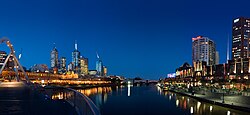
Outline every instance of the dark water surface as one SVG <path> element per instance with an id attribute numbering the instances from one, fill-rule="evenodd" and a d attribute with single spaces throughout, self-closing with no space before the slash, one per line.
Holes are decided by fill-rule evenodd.
<path id="1" fill-rule="evenodd" d="M 250 113 L 243 112 L 235 110 L 214 105 L 203 102 L 200 102 L 194 99 L 184 96 L 170 92 L 164 92 L 156 86 L 142 86 L 138 87 L 134 86 L 127 87 L 101 87 L 81 90 L 77 90 L 90 97 L 93 101 L 100 109 L 102 115 L 188 115 L 192 114 L 201 115 L 249 115 Z"/>

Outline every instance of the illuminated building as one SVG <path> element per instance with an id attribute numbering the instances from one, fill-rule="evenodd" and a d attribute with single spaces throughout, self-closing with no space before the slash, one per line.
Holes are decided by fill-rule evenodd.
<path id="1" fill-rule="evenodd" d="M 85 58 L 83 57 L 79 59 L 80 61 L 80 73 L 84 75 L 88 75 L 89 71 L 88 70 L 88 58 Z"/>
<path id="2" fill-rule="evenodd" d="M 96 67 L 97 75 L 102 76 L 103 76 L 104 72 L 103 71 L 103 63 L 98 54 L 97 55 Z"/>
<path id="3" fill-rule="evenodd" d="M 106 66 L 103 66 L 103 75 L 106 76 L 107 76 L 108 70 Z"/>
<path id="4" fill-rule="evenodd" d="M 189 64 L 187 62 L 183 64 L 183 65 L 176 69 L 176 71 L 175 75 L 171 74 L 168 74 L 168 78 L 169 78 L 171 79 L 174 75 L 175 77 L 173 78 L 176 78 L 176 82 L 177 84 L 180 83 L 186 83 L 190 84 L 190 81 L 191 83 L 193 76 L 192 78 L 193 74 L 193 67 Z"/>
<path id="5" fill-rule="evenodd" d="M 195 38 L 192 38 L 192 61 L 195 62 L 200 61 L 204 61 L 208 64 L 206 65 L 214 65 L 216 61 L 216 46 L 214 42 L 210 39 L 206 37 L 199 36 Z"/>
<path id="6" fill-rule="evenodd" d="M 216 58 L 215 65 L 218 65 L 219 64 L 220 56 L 219 58 L 219 53 L 220 52 L 216 51 Z"/>
<path id="7" fill-rule="evenodd" d="M 68 64 L 68 70 L 69 72 L 73 71 L 73 66 L 74 66 L 73 62 L 72 62 Z"/>
<path id="8" fill-rule="evenodd" d="M 96 74 L 97 76 L 97 70 L 89 70 L 89 75 L 95 76 Z"/>
<path id="9" fill-rule="evenodd" d="M 192 77 L 193 75 L 193 67 L 189 64 L 187 62 L 185 63 L 180 67 L 176 69 L 176 76 L 177 78 L 181 78 Z"/>
<path id="10" fill-rule="evenodd" d="M 96 65 L 97 75 L 103 76 L 103 64 L 102 60 L 98 59 L 96 62 Z"/>
<path id="11" fill-rule="evenodd" d="M 7 53 L 4 51 L 0 51 L 0 69 L 2 67 L 7 57 Z"/>
<path id="12" fill-rule="evenodd" d="M 232 59 L 235 60 L 239 59 L 240 58 L 248 58 L 250 54 L 249 53 L 250 50 L 249 45 L 249 41 L 250 25 L 250 18 L 247 18 L 241 17 L 233 20 L 232 35 Z"/>
<path id="13" fill-rule="evenodd" d="M 60 60 L 60 71 L 61 73 L 65 73 L 67 71 L 66 68 L 66 57 L 61 57 Z"/>
<path id="14" fill-rule="evenodd" d="M 49 70 L 47 65 L 45 64 L 34 64 L 36 65 L 32 66 L 30 70 L 32 71 L 30 72 L 45 72 Z"/>
<path id="15" fill-rule="evenodd" d="M 58 68 L 59 67 L 58 56 L 58 51 L 55 46 L 54 47 L 51 52 L 50 56 L 51 60 L 51 68 Z"/>
<path id="16" fill-rule="evenodd" d="M 80 53 L 77 48 L 77 44 L 75 41 L 75 49 L 72 53 L 72 57 L 73 67 L 73 71 L 76 73 L 80 73 L 80 70 L 79 72 L 80 68 L 80 62 L 79 61 L 80 57 Z"/>

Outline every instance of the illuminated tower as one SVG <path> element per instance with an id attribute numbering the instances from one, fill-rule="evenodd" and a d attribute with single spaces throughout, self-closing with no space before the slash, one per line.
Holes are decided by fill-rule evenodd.
<path id="1" fill-rule="evenodd" d="M 88 58 L 81 57 L 79 60 L 80 60 L 80 73 L 84 75 L 88 75 L 89 70 L 88 69 Z"/>
<path id="2" fill-rule="evenodd" d="M 235 60 L 243 58 L 248 58 L 250 54 L 249 53 L 250 49 L 249 47 L 249 43 L 250 23 L 250 18 L 247 18 L 241 17 L 233 20 L 232 35 L 232 59 Z"/>
<path id="3" fill-rule="evenodd" d="M 73 69 L 75 73 L 79 73 L 80 69 L 80 62 L 79 61 L 80 57 L 80 53 L 77 48 L 77 42 L 75 42 L 75 49 L 72 53 L 72 59 L 73 65 Z"/>
<path id="4" fill-rule="evenodd" d="M 97 53 L 97 58 L 96 65 L 97 75 L 103 76 L 103 63 L 98 54 Z"/>
<path id="5" fill-rule="evenodd" d="M 50 55 L 51 61 L 51 68 L 58 68 L 59 64 L 58 61 L 58 51 L 55 46 L 55 45 L 54 43 L 54 48 L 52 50 Z"/>
<path id="6" fill-rule="evenodd" d="M 66 57 L 61 57 L 60 60 L 60 71 L 63 73 L 67 72 L 66 71 Z"/>
<path id="7" fill-rule="evenodd" d="M 0 51 L 0 69 L 2 67 L 4 63 L 6 58 L 7 58 L 7 53 L 4 51 Z"/>
<path id="8" fill-rule="evenodd" d="M 214 42 L 210 39 L 206 37 L 199 36 L 196 38 L 192 38 L 192 61 L 195 62 L 200 61 L 200 62 L 204 61 L 208 64 L 206 65 L 214 65 L 216 62 L 216 46 Z"/>

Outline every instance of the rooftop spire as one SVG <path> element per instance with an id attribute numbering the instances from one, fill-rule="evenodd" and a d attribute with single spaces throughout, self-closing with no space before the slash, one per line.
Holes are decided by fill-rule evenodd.
<path id="1" fill-rule="evenodd" d="M 57 44 L 53 43 L 53 49 L 56 49 L 56 45 Z"/>
<path id="2" fill-rule="evenodd" d="M 228 35 L 227 48 L 227 62 L 229 59 L 229 33 Z"/>
<path id="3" fill-rule="evenodd" d="M 100 58 L 97 52 L 96 51 L 97 58 L 100 59 Z"/>
<path id="4" fill-rule="evenodd" d="M 75 39 L 75 50 L 77 50 L 77 41 Z"/>

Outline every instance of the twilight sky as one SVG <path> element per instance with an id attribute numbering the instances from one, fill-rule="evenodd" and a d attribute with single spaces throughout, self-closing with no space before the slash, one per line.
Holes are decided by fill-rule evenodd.
<path id="1" fill-rule="evenodd" d="M 195 0 L 161 0 L 0 0 L 0 37 L 7 36 L 13 44 L 17 54 L 23 49 L 21 63 L 28 68 L 35 64 L 46 64 L 50 66 L 50 52 L 55 42 L 60 56 L 66 56 L 68 64 L 71 60 L 71 53 L 74 49 L 74 43 L 77 39 L 79 50 L 82 55 L 89 58 L 89 69 L 95 69 L 96 51 L 99 53 L 104 63 L 109 68 L 109 74 L 121 75 L 132 78 L 137 76 L 148 79 L 157 79 L 161 77 L 166 77 L 166 74 L 173 72 L 185 62 L 191 63 L 192 55 L 191 38 L 200 35 L 208 37 L 215 41 L 220 55 L 220 62 L 224 63 L 226 59 L 226 48 L 227 36 L 231 34 L 232 19 L 241 16 L 250 17 L 249 7 L 250 1 L 248 0 L 231 1 L 227 0 Z M 6 46 L 1 44 L 0 50 L 4 50 L 9 51 Z"/>

